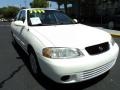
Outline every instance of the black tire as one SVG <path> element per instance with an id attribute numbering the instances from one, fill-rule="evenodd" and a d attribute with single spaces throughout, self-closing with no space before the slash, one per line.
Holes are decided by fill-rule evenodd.
<path id="1" fill-rule="evenodd" d="M 33 75 L 37 76 L 41 75 L 41 71 L 40 66 L 39 66 L 37 57 L 34 51 L 32 50 L 29 54 L 29 62 L 31 71 Z"/>

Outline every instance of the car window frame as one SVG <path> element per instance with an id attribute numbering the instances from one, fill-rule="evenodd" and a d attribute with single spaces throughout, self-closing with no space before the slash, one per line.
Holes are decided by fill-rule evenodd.
<path id="1" fill-rule="evenodd" d="M 15 20 L 16 21 L 17 21 L 21 13 L 21 11 L 16 15 Z"/>
<path id="2" fill-rule="evenodd" d="M 21 20 L 19 21 L 23 21 L 24 24 L 26 17 L 26 12 L 27 11 L 23 10 L 19 12 L 18 15 L 17 15 L 15 20 L 17 21 Z"/>

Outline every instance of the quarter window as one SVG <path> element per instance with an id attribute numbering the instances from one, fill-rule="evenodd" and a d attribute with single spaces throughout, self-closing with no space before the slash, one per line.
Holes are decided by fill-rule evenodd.
<path id="1" fill-rule="evenodd" d="M 25 11 L 24 10 L 22 11 L 17 15 L 17 19 L 15 20 L 20 20 L 24 22 L 25 20 Z"/>

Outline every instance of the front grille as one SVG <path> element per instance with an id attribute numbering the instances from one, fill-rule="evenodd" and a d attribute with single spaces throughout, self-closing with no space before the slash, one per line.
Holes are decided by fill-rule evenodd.
<path id="1" fill-rule="evenodd" d="M 112 68 L 115 63 L 115 61 L 116 60 L 112 61 L 99 67 L 89 70 L 84 71 L 79 74 L 80 81 L 84 81 L 98 76 L 104 73 L 110 69 L 111 68 Z"/>
<path id="2" fill-rule="evenodd" d="M 100 54 L 107 51 L 108 49 L 109 51 L 109 43 L 107 42 L 100 44 L 88 47 L 85 48 L 87 52 L 91 55 L 92 55 Z"/>

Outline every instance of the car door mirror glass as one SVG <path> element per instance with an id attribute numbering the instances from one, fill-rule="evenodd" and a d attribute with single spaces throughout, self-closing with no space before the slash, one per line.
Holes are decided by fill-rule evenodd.
<path id="1" fill-rule="evenodd" d="M 15 21 L 14 24 L 18 26 L 25 26 L 23 22 L 24 21 Z"/>

